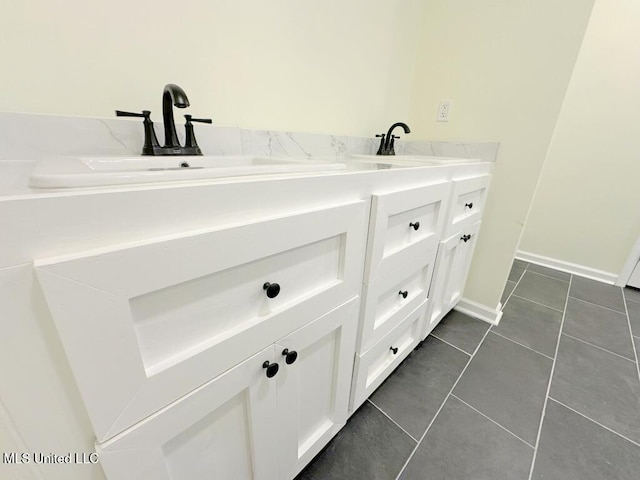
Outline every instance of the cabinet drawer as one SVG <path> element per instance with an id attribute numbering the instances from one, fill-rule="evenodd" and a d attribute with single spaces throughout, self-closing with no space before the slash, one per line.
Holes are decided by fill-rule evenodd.
<path id="1" fill-rule="evenodd" d="M 451 205 L 446 230 L 445 236 L 450 236 L 461 229 L 465 225 L 471 225 L 481 219 L 491 175 L 485 175 L 468 179 L 453 181 Z"/>
<path id="2" fill-rule="evenodd" d="M 419 342 L 425 311 L 428 302 L 427 300 L 411 313 L 386 336 L 363 355 L 356 355 L 351 402 L 351 411 L 355 410 L 374 392 L 387 377 L 413 350 Z"/>
<path id="3" fill-rule="evenodd" d="M 348 204 L 255 222 L 180 234 L 78 255 L 71 258 L 44 260 L 36 263 L 38 276 L 99 440 L 108 438 L 247 358 L 254 352 L 358 294 L 360 289 L 367 216 L 367 201 Z M 273 286 L 264 290 L 266 282 Z"/>
<path id="4" fill-rule="evenodd" d="M 422 242 L 410 247 L 393 256 L 386 264 L 382 275 L 375 282 L 364 286 L 361 317 L 361 330 L 359 340 L 359 352 L 364 353 L 392 330 L 407 315 L 426 300 L 432 276 L 437 247 L 427 245 Z"/>
<path id="5" fill-rule="evenodd" d="M 450 182 L 443 182 L 437 184 L 386 194 L 372 195 L 372 211 L 367 250 L 367 262 L 365 268 L 365 283 L 371 283 L 381 276 L 380 270 L 392 256 L 405 249 L 422 241 L 428 246 L 435 246 L 439 240 L 443 229 L 446 212 L 446 204 L 449 198 Z"/>

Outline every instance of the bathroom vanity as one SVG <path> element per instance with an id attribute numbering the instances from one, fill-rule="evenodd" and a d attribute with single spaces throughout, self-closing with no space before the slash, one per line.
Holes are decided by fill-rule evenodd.
<path id="1" fill-rule="evenodd" d="M 286 172 L 137 185 L 97 186 L 81 189 L 53 190 L 12 197 L 0 202 L 3 217 L 15 219 L 3 255 L 5 264 L 33 263 L 33 267 L 93 428 L 101 465 L 109 480 L 230 479 L 290 480 L 323 448 L 361 404 L 460 300 L 480 226 L 493 163 L 401 157 L 391 160 L 352 158 L 342 167 L 319 171 Z"/>

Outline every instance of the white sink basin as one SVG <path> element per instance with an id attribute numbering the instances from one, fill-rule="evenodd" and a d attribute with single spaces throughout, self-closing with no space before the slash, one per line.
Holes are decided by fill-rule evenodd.
<path id="1" fill-rule="evenodd" d="M 29 180 L 29 186 L 36 188 L 66 188 L 163 182 L 211 179 L 240 176 L 316 172 L 346 170 L 346 164 L 336 161 L 317 161 L 247 156 L 179 156 L 157 157 L 105 157 L 66 159 L 59 159 L 39 162 L 34 168 Z"/>

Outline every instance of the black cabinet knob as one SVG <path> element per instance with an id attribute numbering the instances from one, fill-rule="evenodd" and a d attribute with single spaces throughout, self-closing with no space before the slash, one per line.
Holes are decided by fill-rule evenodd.
<path id="1" fill-rule="evenodd" d="M 418 222 L 414 222 L 416 223 L 411 222 L 410 225 L 413 229 L 417 231 L 420 227 L 420 223 Z"/>
<path id="2" fill-rule="evenodd" d="M 406 299 L 408 294 L 408 291 L 401 291 L 403 290 L 399 291 L 399 295 L 403 296 L 402 297 Z"/>
<path id="3" fill-rule="evenodd" d="M 264 283 L 263 288 L 266 292 L 267 297 L 270 298 L 274 298 L 279 294 L 280 290 L 280 285 L 277 283 L 271 283 L 268 282 Z"/>
<path id="4" fill-rule="evenodd" d="M 297 359 L 298 355 L 296 351 L 288 351 L 290 350 L 286 348 L 282 351 L 282 355 L 285 356 L 285 362 L 288 366 L 289 365 L 293 364 Z"/>
<path id="5" fill-rule="evenodd" d="M 466 234 L 459 238 L 462 240 L 466 243 L 467 242 L 471 239 L 472 235 L 470 234 Z"/>
<path id="6" fill-rule="evenodd" d="M 390 347 L 390 349 L 395 356 L 398 352 L 398 347 Z"/>
<path id="7" fill-rule="evenodd" d="M 265 361 L 262 366 L 266 370 L 266 374 L 267 378 L 271 378 L 275 376 L 278 372 L 280 366 L 276 363 L 270 363 L 269 361 Z"/>
<path id="8" fill-rule="evenodd" d="M 468 202 L 470 203 L 465 203 L 465 207 L 469 207 L 467 208 L 471 209 L 473 208 L 473 202 Z"/>

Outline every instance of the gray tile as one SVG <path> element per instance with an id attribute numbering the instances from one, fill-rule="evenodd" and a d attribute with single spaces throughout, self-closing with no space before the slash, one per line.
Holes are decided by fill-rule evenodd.
<path id="1" fill-rule="evenodd" d="M 559 271 L 554 269 L 532 263 L 528 265 L 527 270 L 568 282 L 569 282 L 571 275 L 568 273 Z"/>
<path id="2" fill-rule="evenodd" d="M 633 340 L 635 344 L 636 354 L 636 355 L 640 356 L 640 337 L 633 337 Z"/>
<path id="3" fill-rule="evenodd" d="M 622 294 L 622 289 L 618 287 L 593 280 L 580 277 L 574 277 L 571 285 L 570 296 L 576 298 L 619 311 L 625 313 L 624 301 Z"/>
<path id="4" fill-rule="evenodd" d="M 640 470 L 640 447 L 635 445 L 555 402 L 551 399 L 547 405 L 532 479 L 592 480 L 637 480 Z"/>
<path id="5" fill-rule="evenodd" d="M 486 332 L 490 328 L 490 324 L 473 318 L 455 310 L 453 310 L 445 316 L 437 327 L 433 330 L 432 334 L 437 337 L 457 347 L 470 354 L 474 352 Z"/>
<path id="6" fill-rule="evenodd" d="M 640 303 L 640 289 L 631 288 L 629 287 L 625 287 L 624 291 L 626 299 L 638 303 Z"/>
<path id="7" fill-rule="evenodd" d="M 565 282 L 527 271 L 514 291 L 513 294 L 542 304 L 558 310 L 563 310 L 565 303 L 569 284 Z"/>
<path id="8" fill-rule="evenodd" d="M 632 331 L 634 336 L 640 336 L 640 304 L 631 301 L 627 301 L 627 306 L 630 323 Z"/>
<path id="9" fill-rule="evenodd" d="M 319 455 L 297 476 L 295 480 L 342 480 L 347 479 L 360 480 L 394 480 L 414 448 L 416 443 L 377 409 L 366 401 L 361 408 L 356 412 L 347 424 Z"/>
<path id="10" fill-rule="evenodd" d="M 524 272 L 528 264 L 517 259 L 513 262 L 508 279 L 510 281 L 517 282 L 520 278 Z"/>
<path id="11" fill-rule="evenodd" d="M 498 327 L 493 327 L 493 331 L 542 353 L 554 357 L 562 319 L 562 313 L 552 309 L 518 297 L 512 297 L 504 309 L 502 318 Z"/>
<path id="12" fill-rule="evenodd" d="M 454 390 L 454 394 L 518 436 L 531 444 L 535 443 L 541 414 L 546 394 L 552 360 L 490 332 L 489 333 Z"/>
<path id="13" fill-rule="evenodd" d="M 512 281 L 508 280 L 506 284 L 500 301 L 504 305 L 511 294 L 517 283 L 517 282 Z"/>
<path id="14" fill-rule="evenodd" d="M 437 412 L 470 358 L 468 355 L 429 335 L 424 343 L 408 357 L 400 366 L 376 391 L 371 397 L 371 401 L 388 415 L 416 439 L 420 438 Z"/>
<path id="15" fill-rule="evenodd" d="M 627 317 L 625 314 L 620 313 L 569 297 L 567 305 L 563 333 L 573 336 L 635 361 Z"/>
<path id="16" fill-rule="evenodd" d="M 534 450 L 455 398 L 450 397 L 400 477 L 403 480 L 441 480 L 462 479 L 485 480 L 527 480 Z"/>
<path id="17" fill-rule="evenodd" d="M 635 441 L 640 443 L 640 383 L 635 363 L 624 359 L 575 339 L 562 335 L 561 338 L 550 392 L 550 396 L 601 424 Z"/>

